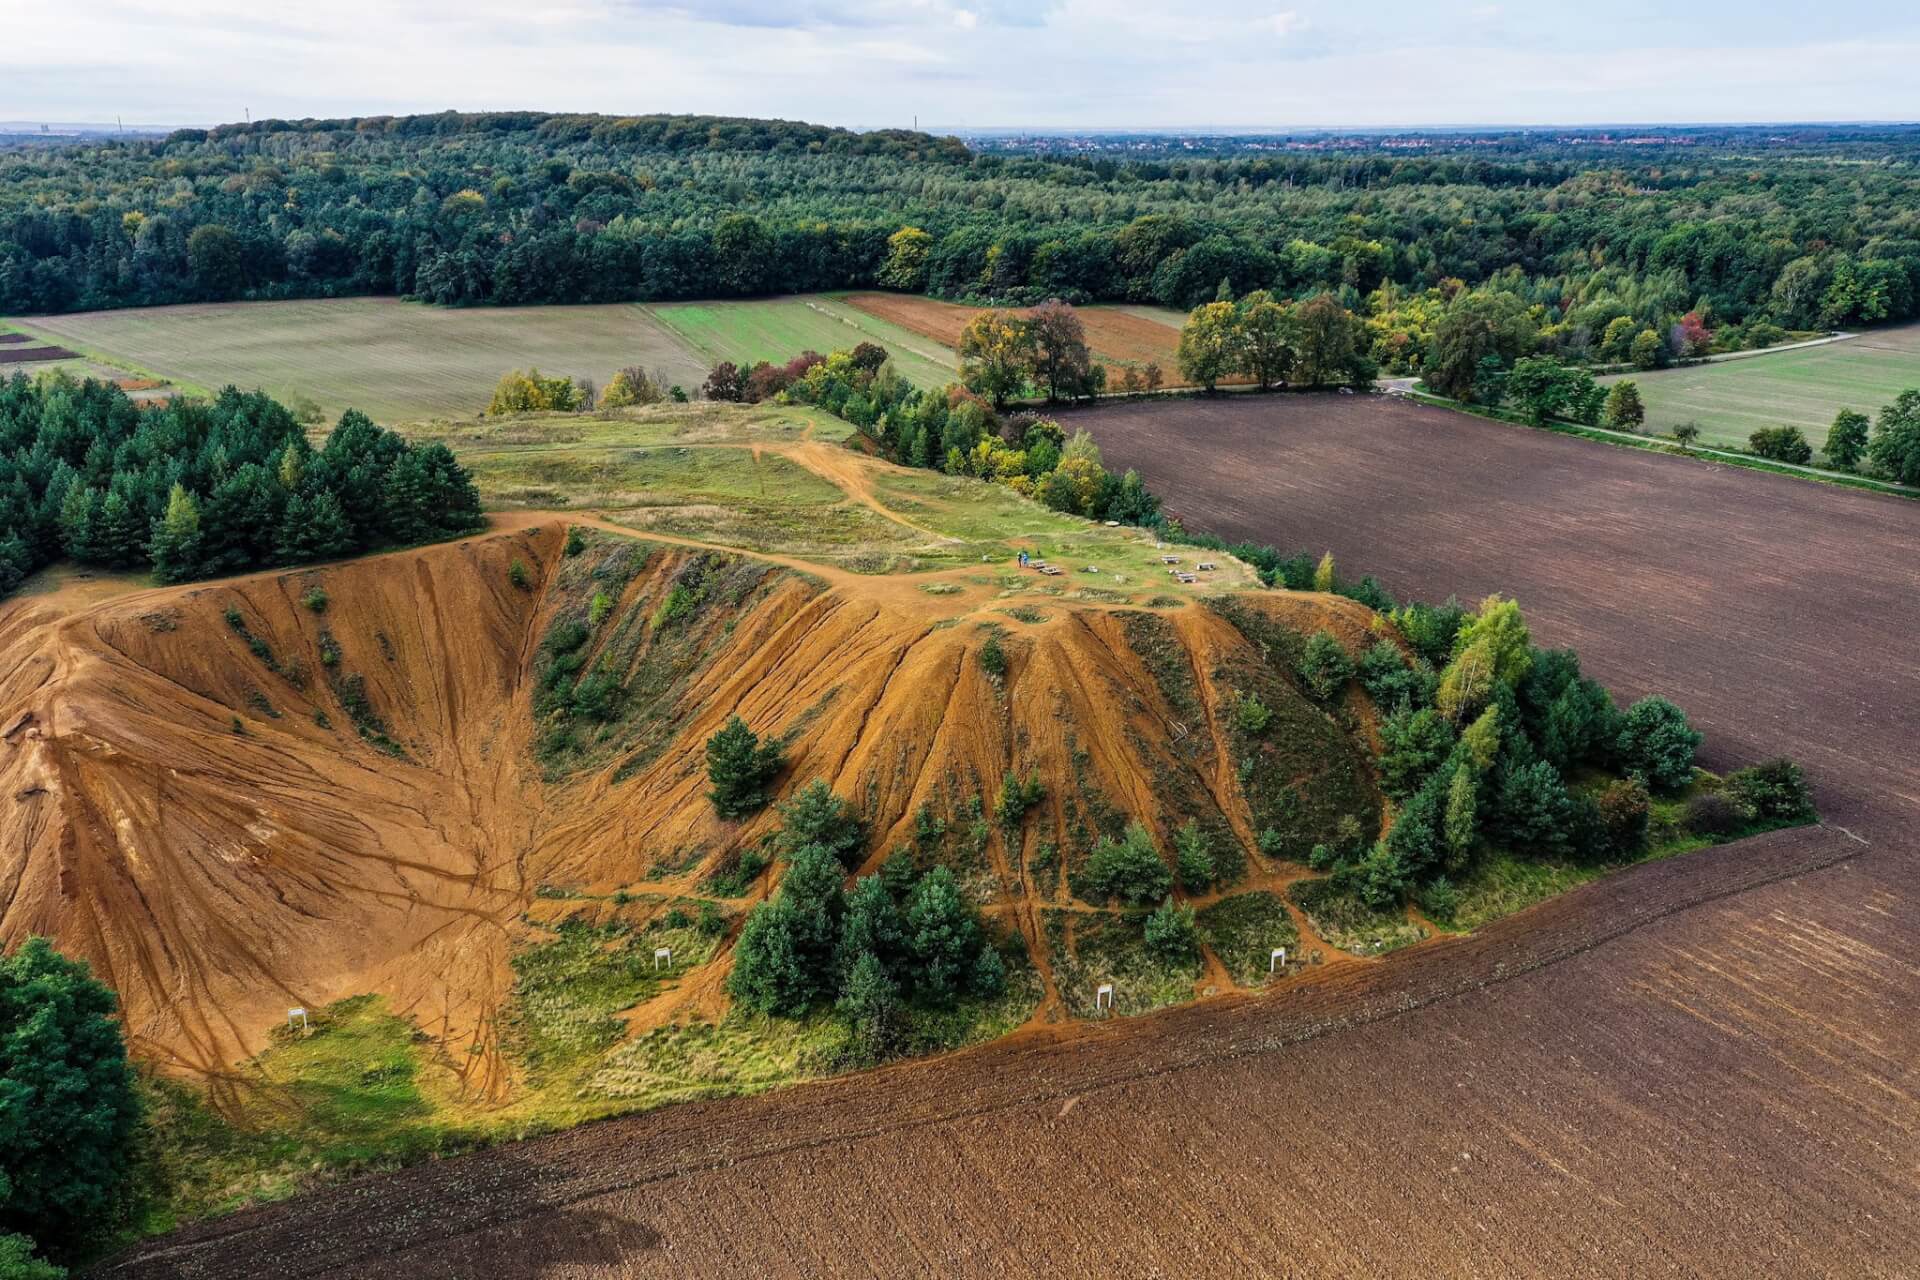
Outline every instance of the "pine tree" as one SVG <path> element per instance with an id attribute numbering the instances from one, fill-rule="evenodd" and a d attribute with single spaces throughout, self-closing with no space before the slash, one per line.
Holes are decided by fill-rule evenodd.
<path id="1" fill-rule="evenodd" d="M 110 990 L 92 977 L 86 963 L 63 958 L 44 938 L 30 938 L 11 956 L 0 960 L 0 1189 L 0 1233 L 25 1233 L 55 1255 L 84 1244 L 109 1221 L 124 1191 L 139 1105 Z"/>
<path id="2" fill-rule="evenodd" d="M 846 908 L 841 927 L 840 954 L 842 968 L 848 968 L 863 955 L 872 954 L 891 970 L 901 965 L 904 954 L 904 922 L 894 893 L 881 876 L 866 876 L 857 880 L 852 891 L 846 895 Z"/>
<path id="3" fill-rule="evenodd" d="M 882 1061 L 894 1052 L 901 1034 L 901 1013 L 898 991 L 879 958 L 871 952 L 862 952 L 850 967 L 836 1003 L 837 1010 L 847 1018 L 853 1037 L 852 1055 L 856 1060 L 869 1065 Z"/>
<path id="4" fill-rule="evenodd" d="M 864 836 L 860 822 L 846 801 L 836 795 L 824 780 L 816 779 L 781 807 L 783 826 L 779 839 L 782 850 L 788 853 L 804 845 L 817 843 L 849 869 L 858 866 L 862 859 Z"/>
<path id="5" fill-rule="evenodd" d="M 122 569 L 135 566 L 144 558 L 143 549 L 146 540 L 139 510 L 117 485 L 104 496 L 93 524 L 93 560 L 111 568 Z"/>
<path id="6" fill-rule="evenodd" d="M 302 563 L 316 558 L 312 542 L 313 529 L 310 504 L 304 495 L 296 493 L 289 500 L 276 537 L 275 552 L 278 561 L 288 563 Z"/>
<path id="7" fill-rule="evenodd" d="M 180 582 L 198 576 L 200 569 L 201 541 L 201 521 L 199 507 L 193 496 L 183 485 L 176 483 L 171 490 L 165 514 L 154 524 L 148 550 L 157 577 L 164 582 Z"/>
<path id="8" fill-rule="evenodd" d="M 435 530 L 430 516 L 435 498 L 433 479 L 419 451 L 410 450 L 395 460 L 387 475 L 382 494 L 381 523 L 384 534 L 389 541 L 404 545 L 425 541 Z"/>
<path id="9" fill-rule="evenodd" d="M 331 491 L 321 491 L 311 502 L 309 509 L 310 530 L 309 540 L 313 559 L 327 559 L 345 556 L 359 549 L 352 527 L 339 499 Z"/>
<path id="10" fill-rule="evenodd" d="M 802 1016 L 809 1010 L 818 988 L 803 959 L 796 939 L 795 914 L 787 902 L 778 898 L 755 909 L 747 918 L 734 949 L 734 964 L 728 979 L 728 990 L 742 1004 L 761 1013 L 793 1017 Z"/>
<path id="11" fill-rule="evenodd" d="M 707 768 L 712 787 L 709 797 L 722 818 L 739 818 L 762 808 L 769 802 L 766 787 L 782 765 L 782 752 L 772 741 L 763 745 L 739 715 L 734 715 L 706 744 Z"/>
<path id="12" fill-rule="evenodd" d="M 60 506 L 58 521 L 61 548 L 71 558 L 85 562 L 96 561 L 95 524 L 99 501 L 99 492 L 80 484 L 74 484 L 67 492 Z"/>
<path id="13" fill-rule="evenodd" d="M 33 568 L 32 552 L 24 540 L 14 533 L 10 532 L 0 537 L 0 595 L 5 595 L 14 589 L 26 578 Z"/>
<path id="14" fill-rule="evenodd" d="M 936 1007 L 949 1007 L 964 991 L 982 942 L 979 924 L 962 897 L 949 868 L 938 865 L 921 878 L 912 895 L 906 912 L 907 942 L 912 961 L 916 998 Z"/>
<path id="15" fill-rule="evenodd" d="M 1190 819 L 1175 834 L 1174 843 L 1178 876 L 1183 888 L 1189 893 L 1200 893 L 1209 888 L 1215 878 L 1215 867 L 1208 838 L 1195 820 Z"/>
<path id="16" fill-rule="evenodd" d="M 1444 833 L 1449 853 L 1447 864 L 1451 869 L 1464 866 L 1477 840 L 1478 823 L 1478 786 L 1474 771 L 1471 767 L 1456 767 L 1450 786 L 1444 819 Z"/>

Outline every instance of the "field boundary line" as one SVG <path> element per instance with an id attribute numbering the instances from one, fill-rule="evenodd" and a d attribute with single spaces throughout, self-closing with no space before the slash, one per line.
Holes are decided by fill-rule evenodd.
<path id="1" fill-rule="evenodd" d="M 1748 470 L 1779 475 L 1908 499 L 1920 498 L 1920 487 L 1854 474 L 1777 461 L 1712 446 L 1685 447 L 1668 437 L 1643 436 L 1601 427 L 1562 422 L 1551 422 L 1539 425 L 1507 418 L 1430 392 L 1407 391 L 1404 399 L 1501 425 L 1583 439 L 1673 457 L 1723 463 Z"/>
<path id="2" fill-rule="evenodd" d="M 1191 1052 L 1054 1082 L 1050 1071 L 1036 1090 L 1018 1088 L 974 1103 L 786 1140 L 753 1140 L 778 1126 L 748 1125 L 748 1140 L 730 1149 L 728 1131 L 701 1138 L 702 1111 L 752 1106 L 752 1099 L 735 1096 L 596 1121 L 522 1143 L 500 1143 L 449 1162 L 434 1162 L 314 1191 L 315 1208 L 298 1255 L 278 1258 L 277 1274 L 308 1276 L 492 1229 L 596 1198 L 733 1166 L 1095 1093 L 1208 1065 L 1264 1055 L 1484 991 L 1586 954 L 1673 916 L 1862 857 L 1871 845 L 1849 831 L 1848 838 L 1690 890 L 1604 927 L 1585 931 L 1576 918 L 1557 942 L 1550 935 L 1555 923 L 1507 925 L 1533 913 L 1527 910 L 1447 945 L 1419 947 L 1337 981 L 1232 1002 L 1200 1002 L 1162 1012 L 1153 1042 L 1107 1042 L 1149 1053 L 1187 1018 L 1253 1017 L 1267 1010 L 1284 1022 L 1293 1011 L 1260 1009 L 1265 1002 L 1300 996 L 1332 1004 L 1323 1015 L 1307 1009 L 1295 1027 L 1246 1033 L 1231 1027 Z M 199 1270 L 189 1259 L 276 1228 L 297 1199 L 236 1214 L 254 1219 L 104 1264 L 95 1274 L 180 1274 L 175 1266 Z M 859 1093 L 917 1079 L 938 1058 L 907 1061 L 881 1071 L 796 1085 L 761 1097 L 827 1121 L 834 1105 L 850 1103 L 866 1114 L 887 1109 L 885 1094 L 859 1107 Z M 1651 875 L 1674 875 L 1702 856 L 1748 860 L 1755 842 L 1835 828 L 1819 825 L 1765 834 L 1682 857 L 1640 864 L 1539 905 L 1543 908 L 1587 909 L 1586 920 L 1601 918 L 1608 900 Z M 635 1125 L 662 1118 L 682 1131 L 658 1136 L 703 1154 L 679 1162 L 660 1151 L 652 1169 L 638 1167 L 648 1134 L 626 1139 L 634 1157 L 609 1164 L 592 1150 L 561 1151 L 542 1166 L 528 1146 L 544 1143 L 588 1146 L 611 1125 Z M 409 1189 L 426 1190 L 436 1212 L 411 1213 L 411 1230 L 369 1240 L 364 1229 L 372 1208 Z M 1047 1044 L 1014 1047 L 1000 1078 L 1020 1079 L 1021 1055 L 1033 1055 L 1044 1068 L 1052 1051 L 1074 1052 L 1101 1047 L 1099 1033 L 1087 1029 Z M 1461 959 L 1474 968 L 1421 990 L 1416 966 L 1446 965 Z M 459 1184 L 431 1177 L 466 1162 L 474 1180 Z M 1508 960 L 1498 950 L 1508 942 L 1547 944 Z M 351 1241 L 322 1257 L 313 1245 L 320 1240 Z M 951 1056 L 968 1057 L 992 1050 L 991 1043 Z M 1477 947 L 1480 954 L 1461 957 L 1460 946 Z M 1359 1006 L 1342 1008 L 1343 996 Z"/>

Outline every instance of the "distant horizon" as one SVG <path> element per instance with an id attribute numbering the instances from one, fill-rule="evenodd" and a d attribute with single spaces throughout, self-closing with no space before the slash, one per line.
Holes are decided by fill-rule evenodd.
<path id="1" fill-rule="evenodd" d="M 741 118 L 786 120 L 865 133 L 896 129 L 915 130 L 933 135 L 965 137 L 1088 137 L 1115 136 L 1256 137 L 1304 135 L 1466 134 L 1498 131 L 1502 132 L 1731 129 L 1920 128 L 1920 117 L 1873 119 L 1785 119 L 1540 121 L 1502 120 L 1423 123 L 1335 124 L 1250 124 L 1228 123 L 1158 124 L 1109 123 L 1080 125 L 1032 124 L 974 125 L 920 122 L 843 124 L 786 113 Z M 287 121 L 366 118 L 526 111 L 536 113 L 614 116 L 696 116 L 722 113 L 659 109 L 564 112 L 536 106 L 515 107 L 443 108 L 432 111 L 346 111 L 297 116 L 259 115 L 247 118 L 187 122 L 35 119 L 0 119 L 0 135 L 50 130 L 49 136 L 122 132 L 155 135 L 186 129 L 213 129 L 272 120 Z"/>
<path id="2" fill-rule="evenodd" d="M 803 120 L 847 127 L 901 127 L 917 117 L 947 131 L 1064 130 L 1192 131 L 1195 118 L 1257 123 L 1210 126 L 1225 131 L 1435 129 L 1463 122 L 1533 121 L 1538 127 L 1580 127 L 1583 122 L 1736 124 L 1770 119 L 1828 123 L 1920 115 L 1912 68 L 1920 63 L 1920 8 L 1902 0 L 1838 0 L 1815 8 L 1773 0 L 1619 1 L 1609 6 L 1519 5 L 1506 0 L 1194 0 L 1173 10 L 1155 0 L 580 0 L 549 7 L 497 0 L 341 0 L 325 9 L 262 10 L 250 0 L 88 0 L 77 6 L 17 6 L 0 47 L 0 117 L 21 120 L 178 122 L 186 128 L 245 119 L 424 113 L 502 90 L 557 111 L 622 114 L 624 97 L 643 96 L 686 113 Z"/>

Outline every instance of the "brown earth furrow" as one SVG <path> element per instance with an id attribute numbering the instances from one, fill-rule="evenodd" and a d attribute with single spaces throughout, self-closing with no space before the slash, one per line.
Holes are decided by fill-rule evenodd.
<path id="1" fill-rule="evenodd" d="M 1112 1089 L 1235 1059 L 1261 1057 L 1491 989 L 1571 959 L 1674 915 L 1860 856 L 1853 843 L 1818 828 L 1763 837 L 1602 881 L 1454 945 L 1420 946 L 1376 965 L 1354 967 L 1319 982 L 1184 1008 L 1115 1029 L 1034 1036 L 935 1061 L 787 1091 L 752 1103 L 693 1104 L 481 1154 L 445 1167 L 430 1167 L 363 1181 L 308 1200 L 301 1229 L 327 1239 L 331 1221 L 378 1219 L 381 1204 L 408 1204 L 407 1225 L 380 1242 L 367 1232 L 326 1246 L 302 1244 L 300 1254 L 261 1258 L 288 1275 L 348 1274 L 342 1269 L 403 1253 L 416 1263 L 428 1239 L 449 1242 L 600 1197 L 832 1146 L 875 1139 L 897 1142 L 912 1131 Z M 207 1252 L 118 1269 L 137 1275 L 254 1275 L 229 1269 L 273 1239 L 281 1209 L 269 1208 L 183 1234 L 166 1254 L 204 1239 Z"/>

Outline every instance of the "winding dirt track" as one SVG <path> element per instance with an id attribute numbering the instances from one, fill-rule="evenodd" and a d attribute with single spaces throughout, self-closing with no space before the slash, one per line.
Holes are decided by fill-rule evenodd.
<path id="1" fill-rule="evenodd" d="M 1915 572 L 1920 510 L 1903 502 L 1501 427 L 1412 406 L 1327 397 L 1115 408 L 1084 416 L 1113 464 L 1135 465 L 1193 525 L 1320 549 L 1408 594 L 1518 594 L 1544 642 L 1577 645 L 1590 670 L 1626 693 L 1667 692 L 1696 712 L 1717 765 L 1787 749 L 1811 766 L 1832 826 L 1778 834 L 1610 878 L 1453 946 L 1422 948 L 1271 997 L 1209 1003 L 1108 1028 L 1023 1038 L 947 1059 L 742 1101 L 676 1108 L 349 1185 L 158 1241 L 109 1271 L 142 1276 L 1165 1275 L 1908 1275 L 1920 1250 L 1920 926 L 1913 921 L 1920 808 L 1920 601 Z"/>

